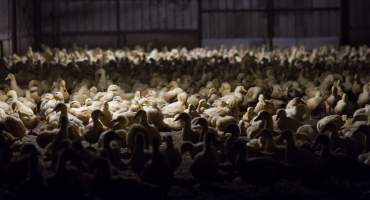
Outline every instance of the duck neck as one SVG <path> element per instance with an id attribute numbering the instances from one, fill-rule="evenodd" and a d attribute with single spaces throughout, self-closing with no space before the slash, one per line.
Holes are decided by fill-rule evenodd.
<path id="1" fill-rule="evenodd" d="M 239 166 L 247 162 L 247 150 L 245 148 L 241 148 L 239 151 L 236 161 L 236 165 Z"/>
<path id="2" fill-rule="evenodd" d="M 370 151 L 370 135 L 368 134 L 367 133 L 364 137 L 363 141 L 364 145 L 363 143 L 364 147 L 364 151 L 366 151 L 363 153 L 366 153 Z"/>
<path id="3" fill-rule="evenodd" d="M 59 119 L 59 123 L 60 131 L 62 137 L 67 137 L 68 135 L 69 120 L 67 116 L 61 115 Z"/>
<path id="4" fill-rule="evenodd" d="M 183 135 L 182 134 L 184 142 L 186 140 L 190 140 L 191 136 L 190 134 L 191 130 L 191 121 L 187 119 L 184 120 Z"/>
<path id="5" fill-rule="evenodd" d="M 324 159 L 328 158 L 330 155 L 331 154 L 330 149 L 330 145 L 328 144 L 322 144 L 321 151 L 321 157 Z"/>
<path id="6" fill-rule="evenodd" d="M 10 85 L 11 89 L 14 89 L 12 90 L 17 89 L 18 89 L 18 85 L 16 80 L 15 77 L 12 77 L 10 80 Z"/>
<path id="7" fill-rule="evenodd" d="M 103 125 L 100 119 L 97 117 L 98 118 L 94 118 L 93 121 L 93 125 L 94 129 L 102 129 L 103 127 Z"/>
<path id="8" fill-rule="evenodd" d="M 147 128 L 148 126 L 149 128 L 149 123 L 146 115 L 141 115 L 140 117 L 140 121 L 141 125 L 142 125 Z"/>
<path id="9" fill-rule="evenodd" d="M 29 168 L 28 175 L 31 180 L 38 180 L 42 179 L 42 173 L 40 173 L 39 166 L 39 160 L 37 155 L 30 155 L 29 162 Z"/>
<path id="10" fill-rule="evenodd" d="M 285 158 L 287 162 L 293 162 L 295 159 L 296 146 L 295 143 L 293 136 L 287 139 L 286 140 L 286 145 L 285 154 L 286 158 Z"/>
<path id="11" fill-rule="evenodd" d="M 265 142 L 263 146 L 264 146 L 264 151 L 269 152 L 274 152 L 275 146 L 275 145 L 273 141 L 272 136 L 270 137 L 271 136 L 265 136 L 265 138 L 264 136 Z"/>

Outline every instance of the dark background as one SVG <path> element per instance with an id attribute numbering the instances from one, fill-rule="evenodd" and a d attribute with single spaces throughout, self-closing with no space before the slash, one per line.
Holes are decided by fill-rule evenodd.
<path id="1" fill-rule="evenodd" d="M 14 53 L 23 53 L 29 45 L 37 49 L 42 43 L 55 47 L 71 47 L 74 43 L 80 46 L 111 48 L 131 47 L 137 45 L 157 47 L 167 46 L 172 47 L 180 45 L 190 47 L 202 46 L 211 47 L 240 45 L 247 46 L 258 46 L 264 44 L 276 47 L 285 47 L 293 45 L 304 45 L 308 48 L 317 47 L 323 45 L 337 45 L 342 44 L 359 45 L 370 44 L 370 0 L 365 0 L 0 0 L 0 56 L 4 56 Z"/>

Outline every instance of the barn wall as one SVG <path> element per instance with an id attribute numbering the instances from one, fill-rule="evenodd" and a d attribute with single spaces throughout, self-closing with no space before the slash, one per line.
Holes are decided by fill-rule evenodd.
<path id="1" fill-rule="evenodd" d="M 26 51 L 28 47 L 33 45 L 34 41 L 34 26 L 33 21 L 34 13 L 33 0 L 0 0 L 0 56 L 4 56 L 12 54 L 17 52 L 22 53 Z"/>
<path id="2" fill-rule="evenodd" d="M 350 43 L 356 45 L 361 45 L 365 44 L 370 45 L 370 1 L 368 0 L 351 0 L 350 3 L 350 32 L 349 30 Z"/>
<path id="3" fill-rule="evenodd" d="M 198 37 L 196 33 L 197 27 L 197 0 L 185 0 L 181 1 L 163 0 L 140 0 L 136 1 L 128 0 L 63 0 L 59 1 L 41 0 L 42 19 L 48 19 L 44 21 L 42 27 L 43 43 L 63 46 L 82 45 L 86 45 L 90 47 L 104 47 L 102 48 L 141 45 L 150 43 L 156 46 L 161 46 L 166 45 L 172 47 L 179 45 L 183 45 L 193 47 L 197 45 Z"/>
<path id="4" fill-rule="evenodd" d="M 348 36 L 348 43 L 354 45 L 370 44 L 370 7 L 370 0 L 348 0 L 348 29 L 343 25 L 342 0 L 178 0 L 0 0 L 0 56 L 7 55 L 17 52 L 25 52 L 29 46 L 37 47 L 42 43 L 52 46 L 70 47 L 74 44 L 82 46 L 110 48 L 150 44 L 155 47 L 167 46 L 174 47 L 180 45 L 191 47 L 201 46 L 217 47 L 221 45 L 230 46 L 255 46 L 272 43 L 275 47 L 284 47 L 294 45 L 304 45 L 308 47 L 314 47 L 331 44 L 336 45 L 343 41 L 343 30 Z M 270 7 L 272 2 L 274 7 Z"/>

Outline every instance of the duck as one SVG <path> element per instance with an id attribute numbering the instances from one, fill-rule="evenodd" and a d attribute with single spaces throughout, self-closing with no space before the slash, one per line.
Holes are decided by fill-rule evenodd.
<path id="1" fill-rule="evenodd" d="M 317 128 L 318 133 L 322 133 L 326 126 L 330 124 L 334 124 L 338 131 L 344 124 L 344 122 L 341 116 L 339 115 L 330 115 L 325 117 L 324 117 L 318 121 L 316 125 L 316 130 Z"/>
<path id="2" fill-rule="evenodd" d="M 217 173 L 218 169 L 219 158 L 215 147 L 214 145 L 215 135 L 211 133 L 207 133 L 204 137 L 203 144 L 204 142 L 203 149 L 203 150 L 197 154 L 195 156 L 189 170 L 194 178 L 201 182 L 212 180 L 215 178 Z"/>
<path id="3" fill-rule="evenodd" d="M 246 94 L 247 92 L 244 87 L 245 86 L 237 86 L 234 91 L 233 93 L 228 92 L 230 93 L 223 95 L 222 96 L 222 97 L 215 102 L 214 105 L 217 106 L 218 104 L 219 103 L 223 101 L 230 105 L 233 103 L 236 105 L 234 106 L 240 106 L 242 104 L 243 100 L 243 94 Z"/>
<path id="4" fill-rule="evenodd" d="M 112 130 L 123 130 L 121 129 L 126 130 L 128 128 L 129 122 L 128 118 L 124 115 L 120 115 L 116 116 L 114 119 L 113 118 L 111 122 L 112 126 Z"/>
<path id="5" fill-rule="evenodd" d="M 93 176 L 91 182 L 90 190 L 93 193 L 89 195 L 95 196 L 99 198 L 106 199 L 111 199 L 117 197 L 123 193 L 131 197 L 134 196 L 140 199 L 147 198 L 160 199 L 164 199 L 165 193 L 156 186 L 138 181 L 138 180 L 126 178 L 122 178 L 121 176 L 114 176 L 112 171 L 112 167 L 109 162 L 109 161 L 103 158 L 97 158 L 93 163 Z"/>
<path id="6" fill-rule="evenodd" d="M 266 111 L 272 114 L 276 111 L 274 111 L 275 109 L 273 103 L 270 102 L 265 100 L 264 95 L 262 94 L 260 94 L 258 98 L 258 101 L 254 109 L 255 114 L 256 113 L 259 113 L 261 111 Z"/>
<path id="7" fill-rule="evenodd" d="M 95 75 L 95 80 L 97 83 L 97 89 L 100 91 L 104 91 L 106 90 L 108 86 L 108 82 L 105 69 L 101 68 L 100 68 L 96 70 Z"/>
<path id="8" fill-rule="evenodd" d="M 239 137 L 241 133 L 241 131 L 238 125 L 234 124 L 230 124 L 223 133 L 226 137 L 224 148 L 223 150 L 225 155 L 227 159 L 231 164 L 235 164 L 237 153 L 235 150 L 235 148 L 233 148 L 236 142 L 240 139 Z"/>
<path id="9" fill-rule="evenodd" d="M 166 148 L 162 153 L 164 157 L 167 161 L 173 173 L 178 167 L 179 167 L 182 161 L 182 156 L 180 150 L 175 146 L 173 141 L 172 136 L 166 136 L 165 139 L 166 144 Z"/>
<path id="10" fill-rule="evenodd" d="M 5 117 L 4 122 L 4 126 L 7 131 L 13 136 L 17 138 L 21 138 L 27 135 L 27 129 L 22 120 L 16 117 L 9 115 Z"/>
<path id="11" fill-rule="evenodd" d="M 237 119 L 233 116 L 217 116 L 212 119 L 214 126 L 215 124 L 216 129 L 222 132 L 226 130 L 227 127 L 231 124 L 238 124 L 238 123 Z"/>
<path id="12" fill-rule="evenodd" d="M 306 102 L 307 106 L 310 111 L 312 115 L 320 115 L 325 112 L 326 112 L 326 107 L 324 99 L 321 94 L 321 91 L 316 91 L 315 96 L 311 98 L 309 98 Z"/>
<path id="13" fill-rule="evenodd" d="M 328 104 L 328 108 L 327 112 L 332 112 L 332 110 L 336 105 L 339 100 L 338 91 L 336 90 L 338 90 L 336 86 L 334 84 L 331 88 L 331 92 L 330 96 L 326 99 L 326 103 Z"/>
<path id="14" fill-rule="evenodd" d="M 121 158 L 121 154 L 120 150 L 123 148 L 124 138 L 119 135 L 116 131 L 111 130 L 107 130 L 100 135 L 98 143 L 101 149 L 100 152 L 100 157 L 104 157 L 110 161 L 112 165 L 116 167 L 117 168 L 122 170 L 127 168 L 126 163 L 123 162 Z"/>
<path id="15" fill-rule="evenodd" d="M 182 125 L 183 123 L 182 134 L 181 132 L 183 142 L 188 141 L 195 143 L 199 142 L 200 138 L 199 133 L 198 133 L 192 129 L 192 124 L 190 115 L 184 112 L 185 113 L 181 113 L 174 119 L 177 121 L 181 121 Z"/>
<path id="16" fill-rule="evenodd" d="M 146 145 L 147 142 L 143 133 L 136 130 L 137 131 L 135 134 L 135 142 L 133 146 L 134 147 L 128 147 L 132 149 L 132 153 L 131 158 L 129 163 L 131 167 L 131 168 L 136 174 L 140 175 L 145 167 L 146 163 L 150 160 L 151 156 L 151 154 L 147 152 L 144 151 L 144 149 Z"/>
<path id="17" fill-rule="evenodd" d="M 140 121 L 138 122 L 146 129 L 147 137 L 147 139 L 146 137 L 148 143 L 146 144 L 150 146 L 152 143 L 152 139 L 155 137 L 160 137 L 160 134 L 157 128 L 153 125 L 149 123 L 146 111 L 144 110 L 140 110 L 136 113 L 135 118 L 135 119 Z"/>
<path id="18" fill-rule="evenodd" d="M 370 169 L 367 165 L 349 157 L 345 155 L 341 154 L 333 154 L 331 151 L 331 142 L 330 138 L 326 135 L 320 134 L 316 139 L 314 146 L 318 146 L 321 145 L 321 151 L 319 164 L 321 171 L 321 175 L 328 180 L 349 181 L 354 182 L 365 181 L 369 179 L 370 173 Z"/>
<path id="19" fill-rule="evenodd" d="M 370 99 L 370 94 L 369 87 L 370 85 L 368 84 L 364 84 L 362 88 L 362 93 L 360 93 L 357 100 L 357 104 L 361 107 L 362 107 L 368 103 L 369 103 Z"/>
<path id="20" fill-rule="evenodd" d="M 339 101 L 337 102 L 335 107 L 334 110 L 335 113 L 340 115 L 341 114 L 349 114 L 353 115 L 352 114 L 351 106 L 348 100 L 347 94 L 344 93 Z"/>
<path id="21" fill-rule="evenodd" d="M 238 153 L 235 166 L 239 175 L 243 181 L 251 184 L 263 186 L 267 186 L 271 187 L 285 176 L 287 172 L 287 166 L 282 163 L 275 160 L 269 157 L 258 157 L 248 158 L 248 153 L 246 144 L 242 141 L 237 141 L 234 146 L 234 147 Z"/>
<path id="22" fill-rule="evenodd" d="M 45 147 L 46 149 L 46 154 L 50 157 L 55 157 L 58 151 L 62 148 L 63 148 L 63 142 L 67 141 L 68 143 L 69 139 L 69 130 L 68 128 L 69 126 L 68 109 L 65 103 L 60 103 L 58 104 L 57 104 L 53 111 L 56 112 L 60 112 L 59 121 L 59 129 L 56 135 L 50 143 Z"/>
<path id="23" fill-rule="evenodd" d="M 187 107 L 186 103 L 187 99 L 187 95 L 184 91 L 183 93 L 178 94 L 177 99 L 177 101 L 172 103 L 165 106 L 161 109 L 164 116 L 173 117 L 177 114 L 184 112 Z"/>
<path id="24" fill-rule="evenodd" d="M 173 171 L 170 164 L 166 158 L 163 154 L 162 155 L 159 148 L 160 146 L 160 138 L 158 137 L 154 137 L 152 141 L 153 142 L 152 147 L 152 155 L 151 159 L 147 162 L 142 172 L 141 173 L 140 177 L 142 181 L 157 185 L 159 185 L 165 187 L 169 187 L 171 184 L 173 177 Z"/>
<path id="25" fill-rule="evenodd" d="M 221 104 L 216 107 L 211 107 L 206 109 L 201 113 L 204 115 L 208 117 L 223 116 L 229 115 L 231 114 L 231 110 L 226 102 L 222 101 Z"/>
<path id="26" fill-rule="evenodd" d="M 282 130 L 280 131 L 289 130 L 293 132 L 297 132 L 296 131 L 299 127 L 303 125 L 303 123 L 293 118 L 288 117 L 286 111 L 283 109 L 279 109 L 277 112 L 276 118 L 275 121 L 275 127 L 280 130 Z"/>
<path id="27" fill-rule="evenodd" d="M 19 97 L 23 97 L 25 95 L 25 91 L 19 87 L 16 79 L 15 75 L 11 73 L 9 73 L 6 78 L 5 80 L 9 80 L 10 82 L 10 89 L 15 91 Z"/>
<path id="28" fill-rule="evenodd" d="M 262 88 L 258 86 L 253 86 L 255 87 L 250 87 L 247 92 L 247 93 L 244 98 L 243 105 L 249 105 L 257 103 L 258 101 L 259 96 L 263 93 L 263 89 Z"/>
<path id="29" fill-rule="evenodd" d="M 252 120 L 256 115 L 255 111 L 254 113 L 254 108 L 250 106 L 251 107 L 248 107 L 246 112 L 245 113 L 242 118 L 244 120 L 242 121 L 248 122 L 248 123 L 252 121 Z"/>
<path id="30" fill-rule="evenodd" d="M 113 127 L 112 126 L 111 122 L 112 120 L 112 112 L 111 114 L 108 102 L 104 102 L 102 110 L 102 115 L 100 117 L 101 121 L 104 125 L 105 126 L 109 128 Z"/>
<path id="31" fill-rule="evenodd" d="M 295 97 L 288 102 L 285 108 L 285 110 L 287 114 L 287 116 L 295 119 L 301 122 L 307 121 L 311 119 L 311 113 L 309 109 L 307 104 L 300 98 L 299 97 Z"/>
<path id="32" fill-rule="evenodd" d="M 253 138 L 258 134 L 260 130 L 264 128 L 266 129 L 273 130 L 273 120 L 272 116 L 269 112 L 265 111 L 260 111 L 262 112 L 258 113 L 256 117 L 252 120 L 251 124 L 247 129 L 247 135 L 248 139 L 252 139 Z"/>
<path id="33" fill-rule="evenodd" d="M 97 143 L 100 135 L 100 134 L 106 130 L 107 130 L 107 127 L 105 126 L 104 125 L 100 119 L 103 114 L 103 112 L 99 110 L 94 110 L 91 114 L 91 122 L 87 127 L 86 125 L 84 136 L 85 140 L 92 144 Z"/>

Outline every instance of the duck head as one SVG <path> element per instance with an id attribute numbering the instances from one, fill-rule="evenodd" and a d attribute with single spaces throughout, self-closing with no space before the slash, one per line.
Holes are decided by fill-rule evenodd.
<path id="1" fill-rule="evenodd" d="M 208 130 L 208 122 L 206 118 L 202 117 L 198 117 L 192 120 L 192 124 L 196 126 L 200 126 L 204 132 L 205 131 Z"/>
<path id="2" fill-rule="evenodd" d="M 191 121 L 191 118 L 188 113 L 183 112 L 183 113 L 178 114 L 175 118 L 174 120 L 176 121 L 189 122 Z"/>
<path id="3" fill-rule="evenodd" d="M 322 145 L 324 147 L 329 147 L 330 142 L 330 138 L 327 135 L 321 134 L 319 135 L 318 135 L 314 143 L 313 147 L 316 148 L 320 145 Z"/>
<path id="4" fill-rule="evenodd" d="M 287 113 L 286 113 L 285 109 L 279 109 L 277 112 L 276 120 L 277 119 L 278 120 L 279 119 L 283 119 L 287 117 Z"/>
<path id="5" fill-rule="evenodd" d="M 112 120 L 113 125 L 114 123 L 114 127 L 119 126 L 120 129 L 125 128 L 128 126 L 129 121 L 127 117 L 123 115 L 121 115 L 117 116 L 114 120 Z"/>
<path id="6" fill-rule="evenodd" d="M 10 80 L 11 81 L 15 80 L 15 75 L 13 73 L 9 73 L 5 79 L 6 80 Z"/>
<path id="7" fill-rule="evenodd" d="M 52 110 L 56 112 L 61 112 L 63 114 L 67 114 L 67 109 L 68 111 L 67 105 L 63 103 L 58 103 L 54 109 Z"/>
<path id="8" fill-rule="evenodd" d="M 103 114 L 104 113 L 100 110 L 95 110 L 91 113 L 91 117 L 93 121 L 99 120 L 100 118 Z"/>
<path id="9" fill-rule="evenodd" d="M 265 120 L 270 120 L 272 117 L 270 113 L 266 111 L 262 111 L 258 113 L 258 114 L 254 120 L 254 121 Z"/>
<path id="10" fill-rule="evenodd" d="M 237 86 L 235 89 L 235 93 L 247 94 L 248 91 L 243 87 L 245 86 Z"/>
<path id="11" fill-rule="evenodd" d="M 279 138 L 278 137 L 279 142 L 286 141 L 293 141 L 293 133 L 291 131 L 287 130 L 286 130 L 282 132 L 281 131 Z"/>
<path id="12" fill-rule="evenodd" d="M 7 93 L 8 100 L 9 99 L 16 100 L 18 96 L 16 91 L 14 90 L 9 90 Z"/>
<path id="13" fill-rule="evenodd" d="M 134 118 L 136 119 L 134 120 L 140 120 L 141 122 L 146 121 L 147 121 L 147 115 L 146 111 L 141 109 L 142 110 L 137 111 L 137 112 Z"/>
<path id="14" fill-rule="evenodd" d="M 231 135 L 236 137 L 240 135 L 240 129 L 238 125 L 239 124 L 231 124 L 229 125 L 228 125 L 224 132 L 225 133 L 231 133 Z"/>

